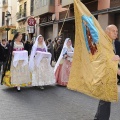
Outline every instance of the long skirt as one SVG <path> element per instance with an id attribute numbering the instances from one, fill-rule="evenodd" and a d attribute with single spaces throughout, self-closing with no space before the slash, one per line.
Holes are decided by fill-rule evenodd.
<path id="1" fill-rule="evenodd" d="M 21 65 L 23 65 L 23 61 L 19 61 L 16 67 L 15 68 L 11 62 L 11 67 L 10 71 L 6 72 L 6 74 L 3 80 L 3 84 L 4 84 L 10 87 L 14 87 L 18 86 L 22 87 L 29 86 L 31 84 L 30 73 L 28 68 L 28 64 L 24 66 Z"/>
<path id="2" fill-rule="evenodd" d="M 64 86 L 68 86 L 67 85 L 69 79 L 70 71 L 72 63 L 72 61 L 71 63 L 70 61 L 66 59 L 62 61 L 64 62 L 61 64 L 60 63 L 55 73 L 56 80 L 58 85 Z"/>
<path id="3" fill-rule="evenodd" d="M 55 85 L 55 83 L 56 83 L 53 69 L 50 64 L 47 58 L 43 58 L 38 66 L 35 66 L 35 68 L 33 72 L 32 73 L 32 86 L 42 86 L 51 85 Z"/>

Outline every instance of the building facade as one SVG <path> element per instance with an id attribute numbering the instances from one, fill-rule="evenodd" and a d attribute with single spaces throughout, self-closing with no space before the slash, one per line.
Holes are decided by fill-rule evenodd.
<path id="1" fill-rule="evenodd" d="M 36 36 L 40 34 L 41 34 L 46 38 L 44 39 L 49 38 L 53 38 L 53 31 L 54 27 L 53 26 L 53 22 L 52 17 L 55 12 L 55 1 L 53 0 L 34 0 L 34 12 L 33 12 L 37 22 L 36 27 Z"/>
<path id="2" fill-rule="evenodd" d="M 0 40 L 3 39 L 7 39 L 7 34 L 6 29 L 9 28 L 10 30 L 8 32 L 8 40 L 11 40 L 12 39 L 14 34 L 14 30 L 16 29 L 16 19 L 15 15 L 16 17 L 17 5 L 17 0 L 1 0 L 0 3 L 0 18 L 2 18 L 0 21 Z M 6 21 L 5 17 L 7 13 L 10 13 L 11 14 L 11 18 L 9 19 L 9 23 L 7 24 L 6 25 Z"/>
<path id="3" fill-rule="evenodd" d="M 62 8 L 62 3 L 61 5 L 62 1 L 60 0 L 34 0 L 34 15 L 36 19 L 37 22 L 36 27 L 36 36 L 40 34 L 42 34 L 43 35 L 45 39 L 50 38 L 53 40 L 54 38 L 58 36 L 58 31 L 59 31 L 62 24 L 62 20 L 61 22 L 61 25 L 59 25 L 59 21 L 60 17 L 59 13 L 62 12 L 64 12 L 65 13 L 67 9 L 66 8 Z M 65 15 L 64 13 L 62 19 L 63 18 L 65 17 L 64 14 Z"/>
<path id="4" fill-rule="evenodd" d="M 120 39 L 120 0 L 90 0 L 92 1 L 88 0 L 81 0 L 85 5 L 91 12 L 96 18 L 99 22 L 103 29 L 105 29 L 107 25 L 111 24 L 115 24 L 118 28 L 119 30 L 119 34 L 118 39 Z M 66 1 L 62 0 L 62 6 L 65 7 L 69 5 L 69 4 L 73 4 L 73 0 L 70 0 L 68 4 L 68 1 Z"/>
<path id="5" fill-rule="evenodd" d="M 73 41 L 74 43 L 75 30 L 74 11 L 74 9 L 73 0 L 34 0 L 34 10 L 33 14 L 35 17 L 37 22 L 36 26 L 36 30 L 35 34 L 36 36 L 40 34 L 42 34 L 43 35 L 45 39 L 50 38 L 53 40 L 56 36 L 58 36 L 59 31 L 60 31 L 65 17 L 66 16 L 65 23 L 61 32 L 61 36 L 63 37 L 63 41 L 66 37 L 70 37 Z M 108 24 L 115 24 L 120 30 L 120 0 L 81 0 L 85 5 L 98 20 L 103 29 L 105 29 Z M 68 11 L 68 13 L 66 17 L 67 9 Z M 119 34 L 119 39 L 120 37 L 120 32 Z"/>
<path id="6" fill-rule="evenodd" d="M 23 41 L 28 40 L 32 40 L 33 36 L 34 36 L 35 30 L 34 26 L 29 26 L 28 24 L 28 20 L 30 17 L 34 17 L 33 14 L 34 0 L 18 0 L 17 8 L 16 19 L 17 24 L 16 25 L 17 31 L 22 33 L 23 37 Z"/>
<path id="7" fill-rule="evenodd" d="M 43 35 L 45 39 L 49 38 L 53 39 L 58 36 L 59 31 L 61 30 L 61 36 L 62 36 L 63 40 L 68 37 L 70 37 L 74 43 L 75 31 L 74 8 L 73 1 L 74 0 L 1 0 L 0 3 L 0 17 L 3 19 L 0 19 L 0 39 L 5 39 L 6 37 L 6 26 L 6 19 L 5 21 L 6 12 L 9 11 L 11 15 L 11 19 L 9 21 L 9 25 L 10 29 L 8 37 L 9 40 L 13 38 L 13 35 L 15 31 L 17 31 L 22 32 L 23 36 L 23 40 L 32 40 L 33 37 L 38 35 L 41 34 Z M 103 29 L 109 24 L 114 24 L 120 29 L 120 0 L 81 0 L 85 5 L 98 20 Z M 28 25 L 28 19 L 32 17 L 36 20 L 36 24 L 33 26 Z M 120 31 L 119 32 L 119 40 L 120 38 Z M 62 25 L 63 25 L 62 31 L 61 29 Z M 64 26 L 63 24 L 64 21 Z"/>
<path id="8" fill-rule="evenodd" d="M 100 1 L 99 2 L 98 6 L 98 10 L 95 14 L 99 15 L 98 16 L 98 19 L 100 23 L 104 30 L 106 26 L 110 24 L 114 24 L 118 27 L 119 31 L 118 39 L 120 40 L 120 0 L 102 0 Z"/>

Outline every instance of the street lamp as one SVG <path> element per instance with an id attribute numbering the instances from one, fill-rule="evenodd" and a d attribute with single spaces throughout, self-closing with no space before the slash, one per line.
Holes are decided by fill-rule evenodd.
<path id="1" fill-rule="evenodd" d="M 7 31 L 7 42 L 8 40 L 8 31 L 10 30 L 9 25 L 9 21 L 11 17 L 11 15 L 9 11 L 6 11 L 6 15 L 5 18 L 6 22 L 6 26 L 5 30 Z"/>

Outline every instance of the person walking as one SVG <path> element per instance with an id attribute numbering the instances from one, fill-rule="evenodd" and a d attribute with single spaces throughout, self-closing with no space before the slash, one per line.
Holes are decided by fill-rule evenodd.
<path id="1" fill-rule="evenodd" d="M 60 40 L 57 40 L 57 41 L 56 54 L 56 61 L 58 61 L 60 55 L 62 50 L 62 46 L 63 47 Z"/>
<path id="2" fill-rule="evenodd" d="M 51 56 L 51 54 L 49 53 L 43 37 L 44 36 L 40 35 L 36 38 L 36 40 L 32 48 L 31 55 L 30 54 L 29 68 L 32 74 L 32 86 L 38 86 L 41 88 L 39 89 L 44 89 L 44 86 L 51 85 L 55 85 L 55 83 L 56 83 L 53 69 L 50 64 Z"/>
<path id="3" fill-rule="evenodd" d="M 51 58 L 51 62 L 50 63 L 52 67 L 52 62 L 54 59 L 54 52 L 52 40 L 50 38 L 46 41 L 48 42 L 47 49 L 48 47 L 48 52 L 50 52 L 52 56 Z"/>
<path id="4" fill-rule="evenodd" d="M 7 58 L 9 53 L 9 45 L 7 44 L 7 41 L 4 39 L 2 40 L 2 42 L 0 43 L 0 73 L 1 71 L 4 71 L 5 68 L 6 62 L 7 61 Z M 1 69 L 2 67 L 3 69 Z M 3 66 L 3 67 L 2 66 Z"/>
<path id="5" fill-rule="evenodd" d="M 72 61 L 73 57 L 74 49 L 72 46 L 72 43 L 70 38 L 66 38 L 64 44 L 59 58 L 55 66 L 54 71 L 56 79 L 57 84 L 63 86 L 67 86 L 68 80 L 69 80 L 70 70 L 72 65 Z"/>
<path id="6" fill-rule="evenodd" d="M 113 45 L 115 54 L 118 55 L 119 55 L 120 58 L 120 42 L 117 38 L 114 42 L 113 40 Z M 118 82 L 117 84 L 120 85 L 120 76 L 118 75 L 117 74 Z M 120 67 L 120 62 L 118 65 L 119 69 Z"/>
<path id="7" fill-rule="evenodd" d="M 16 87 L 18 92 L 20 92 L 20 88 L 23 87 L 29 86 L 31 84 L 30 73 L 28 67 L 28 52 L 24 50 L 24 46 L 22 42 L 21 43 L 22 35 L 20 32 L 17 32 L 14 36 L 12 42 L 10 44 L 10 51 L 8 57 L 7 62 L 5 66 L 5 69 L 4 69 L 1 81 L 1 84 L 3 84 L 9 87 Z"/>
<path id="8" fill-rule="evenodd" d="M 107 102 L 107 101 L 100 100 L 99 103 L 97 112 L 94 118 L 94 120 L 109 120 L 110 116 L 111 106 L 111 102 Z M 118 33 L 118 30 L 116 26 L 114 25 L 109 25 L 108 27 L 107 25 L 106 32 L 107 34 L 111 39 L 112 40 L 114 41 L 117 37 Z M 119 61 L 120 59 L 120 57 L 117 55 L 115 55 L 113 59 L 115 61 Z M 120 71 L 118 68 L 118 75 L 120 75 Z"/>

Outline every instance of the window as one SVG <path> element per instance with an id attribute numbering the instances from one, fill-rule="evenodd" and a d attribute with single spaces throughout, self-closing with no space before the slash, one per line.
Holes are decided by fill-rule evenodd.
<path id="1" fill-rule="evenodd" d="M 22 5 L 20 5 L 19 8 L 19 14 L 21 17 L 22 9 Z"/>
<path id="2" fill-rule="evenodd" d="M 35 10 L 39 9 L 42 5 L 42 0 L 37 1 L 39 0 L 34 0 L 34 10 Z"/>
<path id="3" fill-rule="evenodd" d="M 58 0 L 58 5 L 61 5 L 62 4 L 62 0 Z"/>
<path id="4" fill-rule="evenodd" d="M 55 4 L 55 0 L 50 0 L 50 5 L 54 5 Z"/>
<path id="5" fill-rule="evenodd" d="M 5 12 L 2 12 L 2 26 L 5 25 Z"/>
<path id="6" fill-rule="evenodd" d="M 30 13 L 32 16 L 34 9 L 34 0 L 31 0 L 31 6 Z"/>
<path id="7" fill-rule="evenodd" d="M 27 2 L 25 2 L 24 5 L 23 15 L 26 16 L 27 4 Z"/>
<path id="8" fill-rule="evenodd" d="M 42 6 L 46 6 L 47 4 L 47 0 L 42 0 Z"/>

